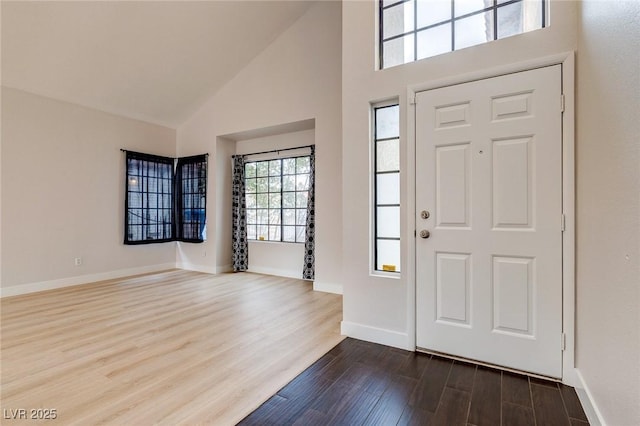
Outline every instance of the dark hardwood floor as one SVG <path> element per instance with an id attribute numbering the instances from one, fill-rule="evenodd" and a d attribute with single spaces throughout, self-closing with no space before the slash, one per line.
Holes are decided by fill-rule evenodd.
<path id="1" fill-rule="evenodd" d="M 420 354 L 347 338 L 288 384 L 242 421 L 241 425 L 456 425 L 494 426 L 563 425 L 572 426 L 589 425 L 574 389 L 565 385 L 430 355 Z"/>

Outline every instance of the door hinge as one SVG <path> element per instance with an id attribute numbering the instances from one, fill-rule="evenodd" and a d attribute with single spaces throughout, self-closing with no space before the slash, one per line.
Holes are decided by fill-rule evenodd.
<path id="1" fill-rule="evenodd" d="M 416 105 L 417 103 L 417 96 L 415 93 L 411 95 L 409 102 L 410 105 Z"/>
<path id="2" fill-rule="evenodd" d="M 561 105 L 561 112 L 562 114 L 565 110 L 565 95 L 563 94 L 561 94 L 560 107 Z"/>
<path id="3" fill-rule="evenodd" d="M 562 214 L 561 217 L 561 232 L 564 232 L 566 228 L 566 218 L 565 214 Z"/>
<path id="4" fill-rule="evenodd" d="M 564 351 L 566 350 L 566 335 L 565 333 L 561 333 L 561 350 Z"/>

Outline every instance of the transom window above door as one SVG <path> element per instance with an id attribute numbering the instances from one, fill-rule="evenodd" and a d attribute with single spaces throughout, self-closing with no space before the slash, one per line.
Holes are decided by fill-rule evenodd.
<path id="1" fill-rule="evenodd" d="M 547 26 L 546 17 L 549 0 L 379 0 L 379 52 L 381 69 L 403 64 L 534 30 Z"/>

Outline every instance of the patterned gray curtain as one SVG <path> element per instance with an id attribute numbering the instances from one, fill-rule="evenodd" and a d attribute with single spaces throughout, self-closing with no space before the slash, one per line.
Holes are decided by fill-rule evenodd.
<path id="1" fill-rule="evenodd" d="M 232 217 L 233 221 L 232 228 L 232 237 L 233 241 L 232 256 L 233 271 L 238 272 L 247 271 L 248 267 L 248 243 L 247 238 L 246 215 L 245 185 L 244 172 L 244 156 L 232 156 L 233 165 L 232 194 Z"/>
<path id="2" fill-rule="evenodd" d="M 305 233 L 306 237 L 305 242 L 305 252 L 303 274 L 303 279 L 310 280 L 314 280 L 315 274 L 315 147 L 311 145 L 310 164 L 310 181 L 307 210 L 306 227 Z"/>

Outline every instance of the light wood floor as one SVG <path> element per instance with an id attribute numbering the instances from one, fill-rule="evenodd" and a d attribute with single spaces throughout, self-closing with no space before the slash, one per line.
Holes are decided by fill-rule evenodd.
<path id="1" fill-rule="evenodd" d="M 162 273 L 109 281 L 29 295 L 6 298 L 1 301 L 1 405 L 4 416 L 12 409 L 57 409 L 57 419 L 46 424 L 209 424 L 232 425 L 259 406 L 293 378 L 343 339 L 338 332 L 343 309 L 341 296 L 312 291 L 310 283 L 298 280 L 245 273 L 214 275 L 175 270 Z M 17 424 L 21 422 L 3 419 L 2 424 Z"/>

